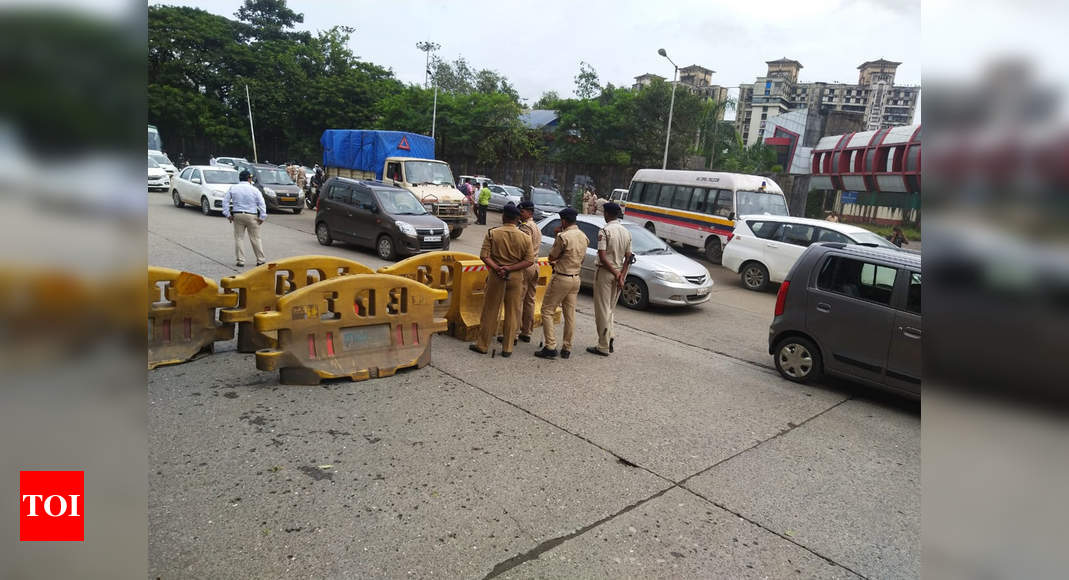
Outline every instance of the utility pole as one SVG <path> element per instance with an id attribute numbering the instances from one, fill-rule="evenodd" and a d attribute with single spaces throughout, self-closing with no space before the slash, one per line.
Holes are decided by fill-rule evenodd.
<path id="1" fill-rule="evenodd" d="M 428 41 L 417 42 L 416 46 L 419 50 L 424 51 L 426 55 L 425 70 L 425 88 L 429 88 L 429 78 L 430 74 L 429 61 L 429 57 L 431 53 L 437 51 L 440 47 L 439 43 Z"/>
<path id="2" fill-rule="evenodd" d="M 248 85 L 245 85 L 246 91 L 248 112 L 250 125 L 250 131 L 254 156 L 254 163 L 258 163 L 257 153 L 255 141 L 255 136 L 253 122 L 253 117 L 251 109 L 251 98 L 250 100 Z"/>
<path id="3" fill-rule="evenodd" d="M 669 150 L 668 151 L 671 129 L 671 125 L 674 106 L 674 98 L 677 84 L 678 70 L 678 66 L 667 55 L 666 50 L 662 48 L 658 50 L 658 54 L 668 59 L 674 68 L 674 72 L 670 104 L 666 134 L 666 141 L 662 169 L 666 169 Z"/>

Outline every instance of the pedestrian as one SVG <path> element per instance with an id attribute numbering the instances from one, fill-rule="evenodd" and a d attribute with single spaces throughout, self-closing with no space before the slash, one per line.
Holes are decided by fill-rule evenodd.
<path id="1" fill-rule="evenodd" d="M 597 244 L 598 254 L 598 265 L 595 277 L 594 292 L 595 320 L 598 336 L 598 345 L 586 348 L 588 352 L 607 357 L 613 350 L 614 332 L 614 310 L 624 283 L 628 269 L 633 258 L 630 233 L 622 224 L 620 218 L 622 214 L 620 206 L 615 203 L 605 203 L 604 210 L 606 225 L 599 231 Z"/>
<path id="2" fill-rule="evenodd" d="M 594 196 L 589 186 L 584 188 L 583 199 L 583 213 L 589 214 L 593 214 L 595 210 L 594 207 Z"/>
<path id="3" fill-rule="evenodd" d="M 478 219 L 477 224 L 486 225 L 487 211 L 489 202 L 492 195 L 492 193 L 487 184 L 484 183 L 478 194 Z"/>
<path id="4" fill-rule="evenodd" d="M 517 226 L 531 237 L 531 253 L 529 257 L 533 264 L 523 271 L 523 275 L 525 286 L 519 340 L 530 343 L 533 329 L 535 298 L 537 283 L 539 276 L 539 267 L 536 262 L 541 241 L 541 232 L 533 219 L 534 205 L 529 199 L 521 202 L 517 206 L 521 215 L 521 223 Z"/>
<path id="5" fill-rule="evenodd" d="M 522 310 L 524 280 L 522 275 L 511 275 L 515 272 L 524 270 L 531 265 L 531 237 L 516 226 L 521 213 L 514 204 L 507 204 L 503 209 L 502 217 L 503 225 L 488 230 L 483 242 L 480 257 L 489 269 L 477 343 L 469 346 L 471 350 L 483 354 L 487 354 L 491 338 L 497 333 L 498 317 L 504 302 L 504 335 L 502 343 L 502 356 L 507 357 L 511 355 Z"/>
<path id="6" fill-rule="evenodd" d="M 828 216 L 826 217 L 826 221 L 837 223 L 841 220 L 836 212 L 829 212 Z"/>
<path id="7" fill-rule="evenodd" d="M 305 172 L 303 166 L 296 166 L 296 184 L 302 192 L 305 191 L 307 184 L 307 176 Z"/>
<path id="8" fill-rule="evenodd" d="M 212 166 L 217 166 L 218 164 L 216 157 L 213 155 L 211 155 L 209 161 L 209 165 Z"/>
<path id="9" fill-rule="evenodd" d="M 562 307 L 564 324 L 563 339 L 559 353 L 561 358 L 569 359 L 574 331 L 574 318 L 577 294 L 580 287 L 580 273 L 582 264 L 589 241 L 586 235 L 576 225 L 577 210 L 570 208 L 565 208 L 559 212 L 562 224 L 557 233 L 554 244 L 548 255 L 549 261 L 553 268 L 553 273 L 543 299 L 541 312 L 544 341 L 544 347 L 534 355 L 542 358 L 554 358 L 558 355 L 554 318 L 554 313 L 558 306 Z"/>
<path id="10" fill-rule="evenodd" d="M 908 245 L 909 243 L 900 226 L 893 226 L 892 234 L 887 237 L 887 238 L 891 243 L 900 248 L 903 244 Z"/>
<path id="11" fill-rule="evenodd" d="M 253 178 L 249 171 L 243 170 L 239 175 L 239 183 L 231 186 L 224 196 L 223 205 L 223 214 L 234 227 L 234 231 L 236 258 L 236 265 L 240 267 L 244 266 L 245 256 L 242 241 L 247 230 L 256 259 L 257 266 L 265 263 L 260 234 L 260 225 L 266 220 L 266 206 L 262 195 L 258 189 L 251 183 Z"/>
<path id="12" fill-rule="evenodd" d="M 604 212 L 603 207 L 609 200 L 602 196 L 597 196 L 597 198 L 595 201 L 595 214 L 601 213 L 602 215 Z"/>

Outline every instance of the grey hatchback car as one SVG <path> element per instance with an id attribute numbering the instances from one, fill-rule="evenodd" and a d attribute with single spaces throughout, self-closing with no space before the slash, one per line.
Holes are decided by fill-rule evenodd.
<path id="1" fill-rule="evenodd" d="M 791 382 L 817 381 L 824 373 L 840 376 L 881 388 L 916 397 L 921 395 L 922 329 L 921 298 L 921 255 L 888 249 L 833 243 L 813 244 L 801 255 L 780 287 L 776 302 L 774 319 L 769 330 L 769 351 L 780 374 Z"/>

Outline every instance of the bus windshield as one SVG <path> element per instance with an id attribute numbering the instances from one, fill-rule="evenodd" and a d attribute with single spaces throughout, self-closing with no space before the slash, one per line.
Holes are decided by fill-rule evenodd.
<path id="1" fill-rule="evenodd" d="M 148 128 L 148 149 L 151 150 L 162 151 L 162 142 L 156 127 L 150 125 Z"/>
<path id="2" fill-rule="evenodd" d="M 751 215 L 789 215 L 787 209 L 784 196 L 780 193 L 739 190 L 736 194 L 736 216 Z"/>

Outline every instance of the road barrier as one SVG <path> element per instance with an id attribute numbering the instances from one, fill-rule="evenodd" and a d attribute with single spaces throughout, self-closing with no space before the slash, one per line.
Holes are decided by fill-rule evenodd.
<path id="1" fill-rule="evenodd" d="M 480 260 L 464 260 L 457 262 L 455 282 L 454 299 L 446 316 L 449 323 L 449 334 L 463 341 L 474 341 L 478 333 L 485 296 L 487 278 L 490 273 L 488 267 Z M 536 327 L 541 325 L 541 307 L 552 270 L 547 258 L 538 258 L 539 274 L 536 289 L 534 313 L 534 323 Z M 498 333 L 502 333 L 503 317 L 503 306 L 498 316 Z M 560 323 L 561 310 L 558 308 L 554 315 L 555 321 Z M 523 272 L 512 272 L 512 276 L 520 276 Z"/>
<path id="2" fill-rule="evenodd" d="M 319 255 L 305 255 L 273 261 L 240 274 L 225 277 L 220 280 L 220 286 L 229 294 L 237 295 L 237 306 L 220 311 L 220 321 L 238 324 L 237 351 L 245 353 L 251 353 L 263 348 L 273 347 L 276 343 L 276 337 L 257 332 L 253 325 L 254 315 L 259 312 L 276 310 L 278 301 L 283 296 L 321 281 L 345 275 L 374 273 L 372 269 L 358 262 L 338 257 Z"/>
<path id="3" fill-rule="evenodd" d="M 384 274 L 363 274 L 329 279 L 300 289 L 279 298 L 276 311 L 255 313 L 254 324 L 257 331 L 277 333 L 277 346 L 256 351 L 256 365 L 259 370 L 279 371 L 281 384 L 317 384 L 323 379 L 346 378 L 357 380 L 393 375 L 399 368 L 424 367 L 431 360 L 431 342 L 433 334 L 447 328 L 447 320 L 434 317 L 434 301 L 446 299 L 447 291 L 433 288 L 404 277 Z"/>
<path id="4" fill-rule="evenodd" d="M 196 274 L 162 267 L 148 267 L 148 368 L 188 361 L 204 351 L 212 352 L 214 341 L 233 339 L 234 325 L 221 323 L 216 318 L 216 308 L 236 306 L 238 299 L 237 294 L 221 294 L 215 281 Z"/>
<path id="5" fill-rule="evenodd" d="M 447 318 L 454 300 L 454 290 L 460 261 L 480 260 L 478 256 L 462 252 L 439 251 L 413 256 L 395 264 L 377 269 L 377 273 L 396 275 L 408 278 L 433 288 L 446 290 L 448 295 L 447 299 L 435 302 L 435 316 Z"/>

